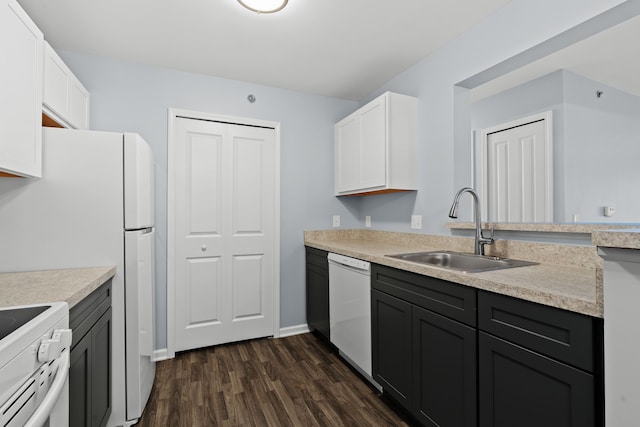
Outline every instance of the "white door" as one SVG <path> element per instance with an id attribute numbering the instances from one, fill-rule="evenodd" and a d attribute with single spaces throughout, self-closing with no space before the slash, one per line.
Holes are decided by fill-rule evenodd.
<path id="1" fill-rule="evenodd" d="M 539 119 L 517 123 L 513 122 L 488 130 L 483 131 L 485 168 L 484 181 L 485 193 L 487 201 L 487 221 L 498 222 L 553 222 L 552 165 L 550 116 Z"/>
<path id="2" fill-rule="evenodd" d="M 182 118 L 176 118 L 174 122 L 175 190 L 175 254 L 173 258 L 175 277 L 175 350 L 179 351 L 234 341 L 274 335 L 274 293 L 276 270 L 275 242 L 276 220 L 276 138 L 274 129 Z"/>

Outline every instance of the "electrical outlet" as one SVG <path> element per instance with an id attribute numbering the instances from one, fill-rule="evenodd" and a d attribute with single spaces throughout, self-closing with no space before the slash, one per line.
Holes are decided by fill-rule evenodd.
<path id="1" fill-rule="evenodd" d="M 340 227 L 340 216 L 338 215 L 334 215 L 333 218 L 333 227 L 335 228 Z"/>
<path id="2" fill-rule="evenodd" d="M 411 218 L 411 228 L 414 229 L 422 229 L 422 216 L 420 215 L 412 215 Z"/>
<path id="3" fill-rule="evenodd" d="M 615 213 L 615 207 L 608 206 L 603 208 L 603 212 L 604 216 L 609 217 L 613 216 Z"/>
<path id="4" fill-rule="evenodd" d="M 370 228 L 371 226 L 371 216 L 365 216 L 365 227 Z"/>

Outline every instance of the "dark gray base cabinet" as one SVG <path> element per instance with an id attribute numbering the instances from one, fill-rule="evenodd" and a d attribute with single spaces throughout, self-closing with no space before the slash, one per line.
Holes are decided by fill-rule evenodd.
<path id="1" fill-rule="evenodd" d="M 328 252 L 314 248 L 306 247 L 306 312 L 308 326 L 311 331 L 315 331 L 328 341 L 330 340 L 329 305 L 329 289 Z"/>
<path id="2" fill-rule="evenodd" d="M 412 304 L 374 289 L 372 289 L 372 351 L 373 377 L 383 388 L 385 392 L 404 407 L 409 410 L 413 405 L 412 400 L 413 396 L 412 341 Z"/>
<path id="3" fill-rule="evenodd" d="M 476 406 L 476 329 L 453 318 L 462 319 L 475 325 L 475 309 L 468 311 L 470 307 L 475 306 L 475 291 L 439 280 L 375 265 L 372 269 L 372 324 L 373 378 L 382 385 L 384 392 L 398 402 L 424 426 L 476 426 L 477 411 Z"/>
<path id="4" fill-rule="evenodd" d="M 73 332 L 73 340 L 71 350 L 71 363 L 69 377 L 69 426 L 101 427 L 106 425 L 111 413 L 112 338 L 111 282 L 110 280 L 70 310 L 70 326 Z"/>
<path id="5" fill-rule="evenodd" d="M 470 426 L 493 427 L 585 427 L 604 426 L 603 359 L 603 320 L 554 308 L 378 265 L 372 265 L 372 330 L 373 376 L 382 386 L 385 393 L 410 413 L 421 425 L 447 427 Z"/>
<path id="6" fill-rule="evenodd" d="M 602 349 L 603 327 L 602 320 L 562 310 L 487 292 L 480 291 L 478 295 L 479 355 L 479 417 L 481 426 L 508 427 L 516 425 L 520 427 L 591 427 L 604 425 L 603 396 L 603 362 Z"/>

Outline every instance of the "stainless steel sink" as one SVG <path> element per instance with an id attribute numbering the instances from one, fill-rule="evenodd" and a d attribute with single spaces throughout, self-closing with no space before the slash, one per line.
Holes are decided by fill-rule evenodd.
<path id="1" fill-rule="evenodd" d="M 526 261 L 462 253 L 447 251 L 432 251 L 430 252 L 423 252 L 387 255 L 386 256 L 412 262 L 439 267 L 447 269 L 470 273 L 512 268 L 524 266 L 536 265 L 538 263 Z"/>

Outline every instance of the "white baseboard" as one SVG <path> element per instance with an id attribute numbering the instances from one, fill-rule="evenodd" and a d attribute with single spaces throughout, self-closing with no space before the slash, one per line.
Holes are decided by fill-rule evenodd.
<path id="1" fill-rule="evenodd" d="M 307 324 L 301 324 L 288 327 L 280 328 L 278 336 L 274 336 L 274 338 L 281 338 L 310 332 Z M 170 359 L 175 357 L 175 355 L 170 355 L 167 348 L 159 349 L 154 351 L 152 359 L 155 362 L 157 362 Z"/>
<path id="2" fill-rule="evenodd" d="M 152 361 L 156 362 L 169 359 L 173 357 L 169 357 L 168 348 L 163 348 L 165 349 L 160 349 L 154 350 L 152 358 Z"/>
<path id="3" fill-rule="evenodd" d="M 301 325 L 296 325 L 288 327 L 280 328 L 279 334 L 279 338 L 301 334 L 310 332 L 310 331 L 307 324 L 299 324 Z"/>

